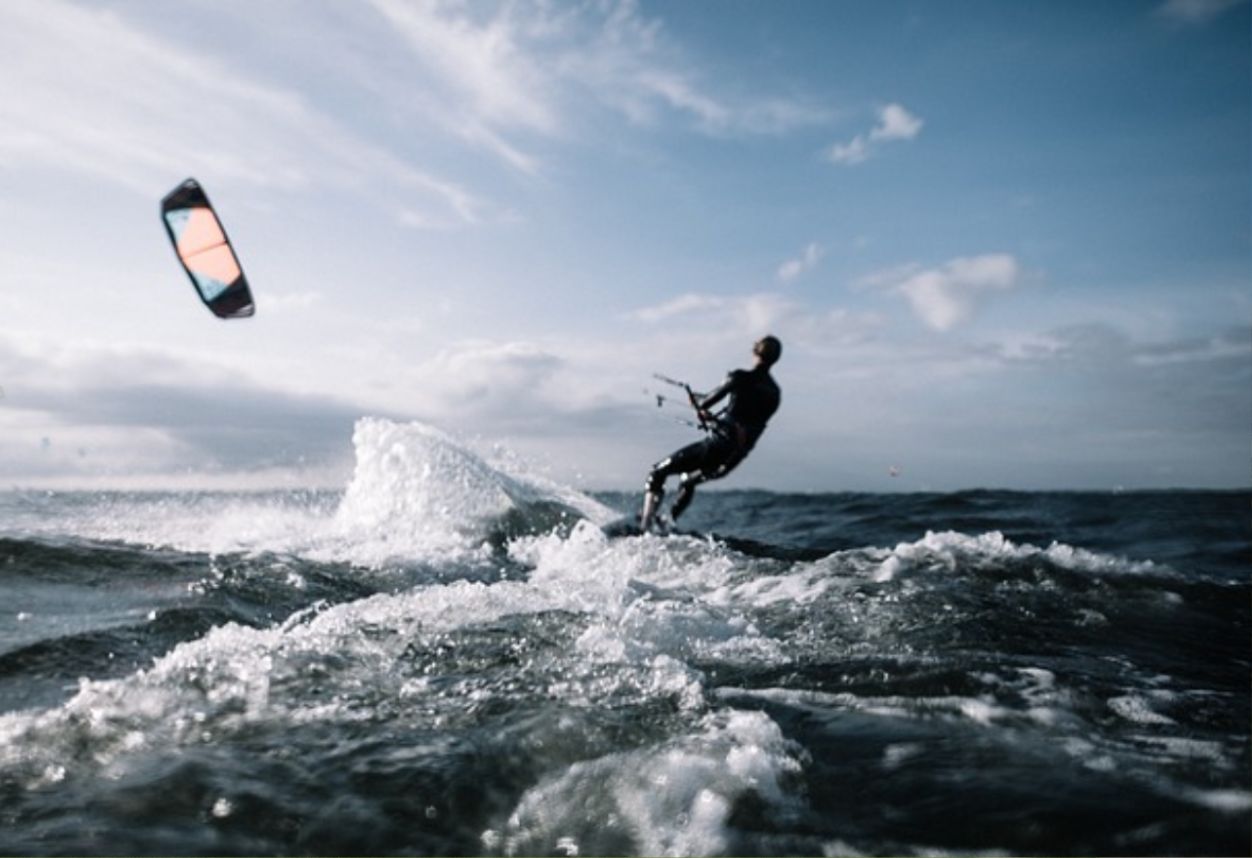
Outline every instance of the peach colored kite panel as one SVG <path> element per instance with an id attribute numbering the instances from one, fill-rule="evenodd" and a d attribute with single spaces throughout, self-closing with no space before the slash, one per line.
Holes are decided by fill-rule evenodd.
<path id="1" fill-rule="evenodd" d="M 228 246 L 220 244 L 189 256 L 184 255 L 185 264 L 194 273 L 215 279 L 225 285 L 229 285 L 240 276 L 241 272 L 234 255 Z"/>
<path id="2" fill-rule="evenodd" d="M 190 208 L 187 222 L 177 242 L 178 253 L 185 260 L 189 260 L 191 256 L 210 248 L 224 244 L 226 240 L 224 233 L 216 217 L 210 209 L 200 207 Z"/>

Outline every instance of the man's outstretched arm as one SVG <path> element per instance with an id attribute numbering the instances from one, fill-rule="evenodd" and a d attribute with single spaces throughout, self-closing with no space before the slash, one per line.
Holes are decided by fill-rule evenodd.
<path id="1" fill-rule="evenodd" d="M 692 403 L 698 412 L 707 413 L 733 390 L 737 379 L 735 373 L 731 373 L 719 387 L 701 399 L 692 394 Z"/>

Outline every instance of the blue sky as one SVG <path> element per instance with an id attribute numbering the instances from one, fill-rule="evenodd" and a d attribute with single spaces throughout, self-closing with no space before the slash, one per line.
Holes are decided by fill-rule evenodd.
<path id="1" fill-rule="evenodd" d="M 636 488 L 650 463 L 691 437 L 648 404 L 656 370 L 711 388 L 766 331 L 782 337 L 784 406 L 752 458 L 723 484 L 785 490 L 1247 486 L 1252 480 L 1251 64 L 1247 0 L 1077 3 L 929 2 L 316 2 L 8 0 L 0 19 L 0 483 L 23 485 L 342 485 L 352 465 L 352 421 L 367 414 L 425 421 L 489 450 L 509 450 L 560 481 L 588 488 Z M 221 212 L 257 294 L 257 317 L 223 324 L 201 308 L 174 261 L 156 213 L 161 196 L 188 175 L 200 179 Z"/>

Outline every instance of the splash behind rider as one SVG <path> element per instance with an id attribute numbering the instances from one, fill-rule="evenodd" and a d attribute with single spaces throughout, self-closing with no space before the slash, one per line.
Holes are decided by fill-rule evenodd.
<path id="1" fill-rule="evenodd" d="M 678 494 L 671 509 L 671 518 L 676 521 L 689 504 L 698 485 L 708 480 L 724 477 L 750 453 L 780 403 L 781 393 L 769 370 L 781 355 L 781 343 L 774 336 L 767 336 L 753 344 L 754 364 L 752 370 L 733 370 L 720 387 L 702 398 L 688 390 L 692 405 L 709 431 L 708 437 L 685 447 L 653 466 L 646 483 L 646 492 L 640 520 L 641 529 L 647 531 L 653 525 L 664 494 L 664 482 L 672 475 L 681 474 Z M 710 410 L 727 396 L 730 402 L 719 416 L 714 416 Z"/>

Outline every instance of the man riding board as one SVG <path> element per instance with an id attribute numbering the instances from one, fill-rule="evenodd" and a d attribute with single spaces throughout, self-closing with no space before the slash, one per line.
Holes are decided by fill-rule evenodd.
<path id="1" fill-rule="evenodd" d="M 681 474 L 678 494 L 670 510 L 671 521 L 676 521 L 691 501 L 697 486 L 706 481 L 720 478 L 731 472 L 751 451 L 780 403 L 781 391 L 769 372 L 781 355 L 781 342 L 773 336 L 766 336 L 753 345 L 754 365 L 751 370 L 733 370 L 719 388 L 701 398 L 687 387 L 688 397 L 708 435 L 705 439 L 686 446 L 654 465 L 648 477 L 640 522 L 641 529 L 646 532 L 654 525 L 664 492 L 664 483 L 672 475 Z M 710 410 L 727 396 L 730 402 L 720 414 L 714 416 Z"/>

